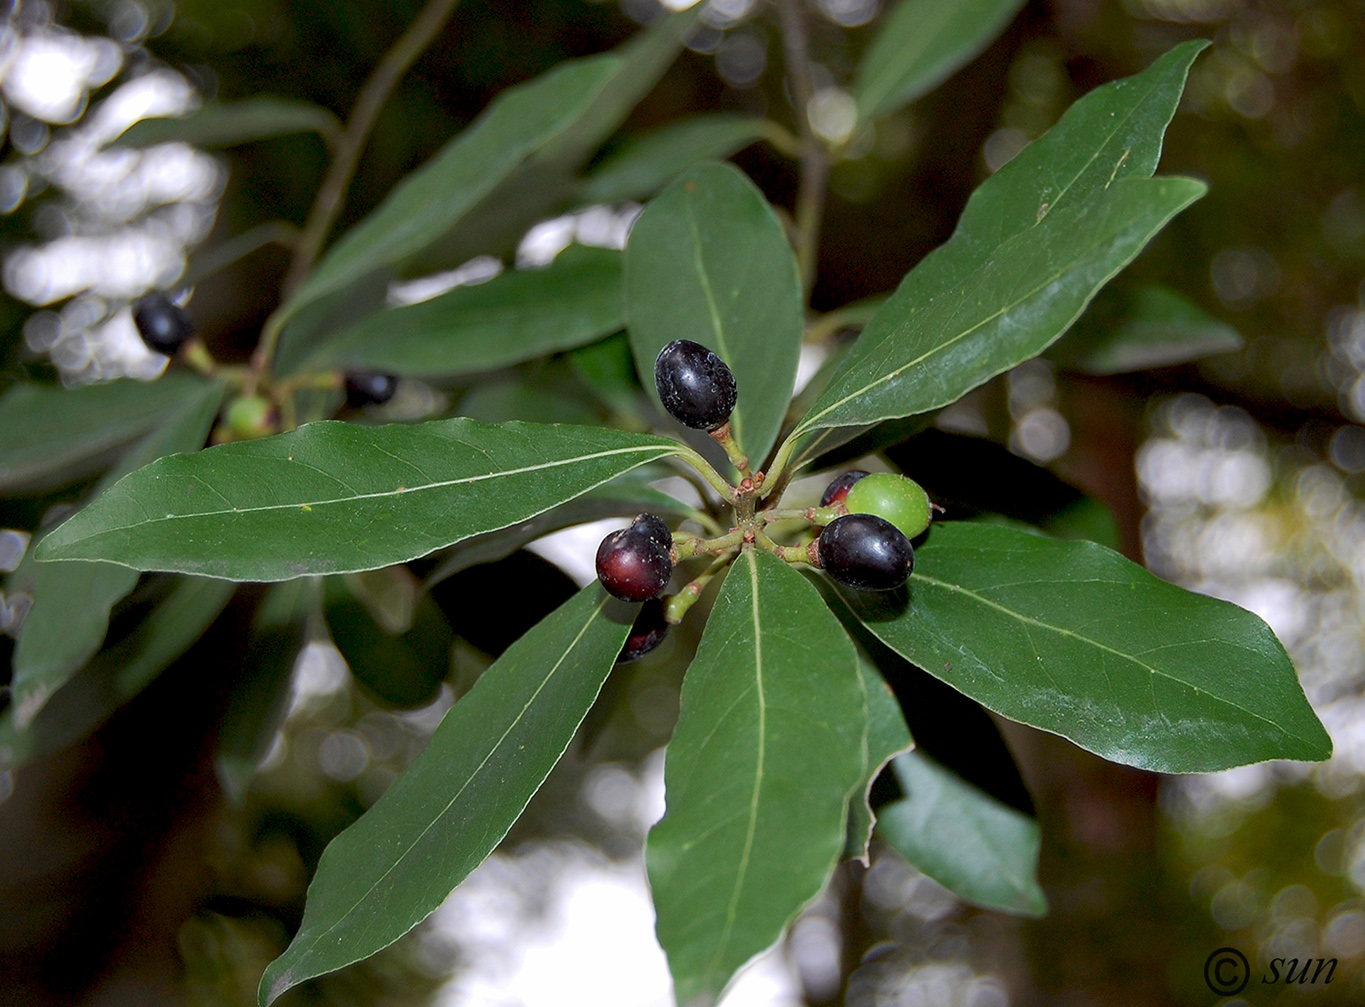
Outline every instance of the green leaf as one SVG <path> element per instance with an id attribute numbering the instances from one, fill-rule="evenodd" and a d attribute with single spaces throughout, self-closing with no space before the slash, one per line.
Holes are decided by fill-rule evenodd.
<path id="1" fill-rule="evenodd" d="M 947 4 L 941 0 L 901 0 L 886 16 L 857 67 L 855 93 L 860 116 L 867 119 L 883 116 L 903 107 L 934 88 L 987 47 L 1023 6 L 1023 0 L 956 0 Z"/>
<path id="2" fill-rule="evenodd" d="M 305 101 L 267 97 L 259 97 L 240 101 L 212 103 L 184 116 L 146 119 L 136 122 L 112 142 L 118 146 L 145 147 L 166 142 L 182 142 L 206 149 L 229 147 L 275 137 L 304 132 L 318 132 L 330 147 L 340 136 L 342 127 L 336 116 L 324 108 Z"/>
<path id="3" fill-rule="evenodd" d="M 13 658 L 12 696 L 16 726 L 24 728 L 59 687 L 98 650 L 107 633 L 111 607 L 133 589 L 138 579 L 137 571 L 104 563 L 78 563 L 55 566 L 38 563 L 33 570 L 33 605 L 26 619 Z M 188 397 L 178 410 L 163 412 L 161 428 L 147 435 L 101 482 L 97 491 L 105 491 L 122 476 L 162 456 L 179 451 L 194 451 L 201 447 L 219 408 L 224 390 L 222 384 L 199 382 L 181 389 Z"/>
<path id="4" fill-rule="evenodd" d="M 647 862 L 657 915 L 657 934 L 667 954 L 680 1006 L 719 993 L 736 970 L 775 941 L 801 908 L 820 892 L 845 844 L 848 801 L 862 780 L 867 711 L 854 646 L 811 584 L 771 554 L 748 550 L 730 568 L 682 688 L 680 716 L 664 763 L 667 813 L 648 835 Z"/>
<path id="5" fill-rule="evenodd" d="M 576 378 L 592 391 L 600 402 L 623 417 L 639 418 L 645 404 L 642 387 L 637 375 L 628 336 L 623 332 L 569 352 L 566 358 Z"/>
<path id="6" fill-rule="evenodd" d="M 326 585 L 326 618 L 334 644 L 345 659 L 354 678 L 387 705 L 410 708 L 426 704 L 435 699 L 441 683 L 449 672 L 453 633 L 441 610 L 429 596 L 424 594 L 414 600 L 411 614 L 406 626 L 386 626 L 377 621 L 357 593 L 359 585 L 349 584 L 339 578 L 329 578 Z"/>
<path id="7" fill-rule="evenodd" d="M 608 203 L 646 199 L 656 193 L 683 171 L 701 162 L 724 159 L 765 136 L 768 129 L 763 119 L 727 113 L 711 113 L 693 116 L 630 139 L 585 178 L 578 193 L 581 202 Z"/>
<path id="8" fill-rule="evenodd" d="M 293 670 L 301 651 L 307 643 L 310 623 L 319 607 L 320 587 L 316 578 L 303 578 L 271 587 L 255 616 L 243 673 L 234 690 L 219 732 L 213 765 L 225 795 L 232 804 L 242 806 L 257 768 L 270 746 L 287 709 Z"/>
<path id="9" fill-rule="evenodd" d="M 898 755 L 893 762 L 895 774 L 907 796 L 878 810 L 876 833 L 918 869 L 961 898 L 980 906 L 1037 918 L 1047 913 L 1047 900 L 1036 877 L 1042 830 L 1034 819 L 973 786 L 919 751 Z"/>
<path id="10" fill-rule="evenodd" d="M 1048 356 L 1059 364 L 1088 374 L 1110 375 L 1186 363 L 1202 357 L 1240 349 L 1245 342 L 1235 328 L 1208 315 L 1199 306 L 1173 290 L 1158 286 L 1145 286 L 1134 290 L 1104 291 Z"/>
<path id="11" fill-rule="evenodd" d="M 501 92 L 474 122 L 392 190 L 378 208 L 333 244 L 304 285 L 281 310 L 274 324 L 281 324 L 305 305 L 341 289 L 366 274 L 414 254 L 449 231 L 476 204 L 533 153 L 576 124 L 612 80 L 621 63 L 615 56 L 600 56 L 582 60 L 567 61 L 531 81 Z"/>
<path id="12" fill-rule="evenodd" d="M 509 648 L 444 719 L 422 754 L 371 809 L 326 847 L 309 891 L 301 928 L 286 952 L 266 969 L 258 994 L 263 1007 L 297 984 L 367 957 L 398 939 L 426 916 L 495 848 L 563 753 L 611 669 L 629 631 L 633 610 L 609 598 L 596 583 L 582 590 Z"/>
<path id="13" fill-rule="evenodd" d="M 777 217 L 762 194 L 742 172 L 729 164 L 712 164 L 691 169 L 651 202 L 632 228 L 625 255 L 625 297 L 630 336 L 642 382 L 658 402 L 652 366 L 660 349 L 674 339 L 686 338 L 707 346 L 719 354 L 736 376 L 739 400 L 731 420 L 736 440 L 756 465 L 767 457 L 791 399 L 803 332 L 801 283 L 794 254 Z"/>
<path id="14" fill-rule="evenodd" d="M 1160 580 L 1116 553 L 1089 542 L 1054 540 L 1009 527 L 951 522 L 934 526 L 917 556 L 908 594 L 845 596 L 866 627 L 893 650 L 998 714 L 1060 735 L 1107 759 L 1158 772 L 1207 772 L 1270 759 L 1324 760 L 1331 754 L 1331 741 L 1306 700 L 1285 650 L 1262 619 L 1234 605 L 1190 592 Z"/>
<path id="15" fill-rule="evenodd" d="M 864 749 L 863 785 L 850 802 L 848 841 L 844 856 L 861 860 L 866 867 L 868 863 L 868 846 L 877 817 L 870 803 L 872 785 L 885 766 L 896 756 L 912 750 L 914 743 L 899 704 L 890 687 L 867 658 L 859 653 L 859 670 L 868 710 L 868 728 Z"/>
<path id="16" fill-rule="evenodd" d="M 1204 193 L 1203 183 L 1179 178 L 1150 179 L 1159 157 L 1163 133 L 1179 99 L 1190 63 L 1206 43 L 1193 42 L 1177 47 L 1140 75 L 1097 88 L 1072 106 L 1058 123 L 974 192 L 952 238 L 920 262 L 864 330 L 844 365 L 796 429 L 796 437 L 816 428 L 862 425 L 921 413 L 951 403 L 975 386 L 1039 353 L 1062 334 L 1103 284 L 1125 266 L 1169 219 Z"/>
<path id="17" fill-rule="evenodd" d="M 46 538 L 36 552 L 38 560 L 102 560 L 141 569 L 169 570 L 239 580 L 275 581 L 313 574 L 354 572 L 405 562 L 477 534 L 511 526 L 576 497 L 622 473 L 675 452 L 679 445 L 670 439 L 598 428 L 512 423 L 494 427 L 460 418 L 408 426 L 361 427 L 339 422 L 312 423 L 282 436 L 219 446 L 194 455 L 165 458 L 125 478 Z"/>
<path id="18" fill-rule="evenodd" d="M 175 660 L 185 653 L 224 610 L 237 585 L 207 578 L 183 578 L 128 638 L 99 653 L 52 696 L 33 720 L 22 729 L 15 724 L 13 704 L 0 715 L 0 767 L 13 768 L 79 741 L 106 720 L 116 710 L 136 695 Z"/>
<path id="19" fill-rule="evenodd" d="M 406 375 L 439 376 L 495 369 L 586 344 L 621 328 L 624 324 L 621 291 L 621 252 L 575 245 L 566 249 L 547 268 L 511 270 L 481 284 L 459 287 L 431 300 L 372 314 L 323 345 L 309 360 L 307 366 L 364 369 Z"/>
<path id="20" fill-rule="evenodd" d="M 206 386 L 202 379 L 170 373 L 151 383 L 127 379 L 69 389 L 54 385 L 16 384 L 0 398 L 0 493 L 37 492 L 60 487 L 93 473 L 114 458 L 116 450 L 159 424 L 167 411 L 182 407 L 187 398 Z"/>

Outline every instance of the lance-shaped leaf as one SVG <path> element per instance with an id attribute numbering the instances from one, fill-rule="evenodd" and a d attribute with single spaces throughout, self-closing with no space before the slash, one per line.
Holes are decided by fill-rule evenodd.
<path id="1" fill-rule="evenodd" d="M 34 492 L 58 487 L 88 475 L 113 458 L 113 452 L 158 425 L 168 410 L 179 409 L 206 384 L 199 378 L 169 373 L 152 383 L 125 379 L 68 390 L 59 386 L 16 384 L 0 398 L 0 492 Z"/>
<path id="2" fill-rule="evenodd" d="M 456 288 L 428 301 L 375 313 L 327 342 L 309 362 L 315 367 L 360 368 L 390 373 L 430 376 L 457 374 L 499 368 L 588 343 L 623 327 L 620 251 L 575 245 L 563 251 L 548 268 L 507 271 L 484 283 Z"/>
<path id="3" fill-rule="evenodd" d="M 509 648 L 444 719 L 422 754 L 371 809 L 326 847 L 309 891 L 301 928 L 284 954 L 267 968 L 259 987 L 262 1007 L 295 985 L 365 958 L 392 943 L 423 919 L 495 848 L 563 753 L 599 691 L 628 634 L 633 612 L 593 584 L 582 590 Z"/>
<path id="4" fill-rule="evenodd" d="M 371 214 L 344 235 L 323 258 L 310 278 L 281 310 L 277 325 L 307 304 L 340 289 L 364 275 L 420 251 L 455 225 L 473 206 L 531 154 L 576 123 L 611 80 L 620 65 L 617 57 L 603 56 L 563 63 L 534 80 L 502 92 L 478 118 L 423 166 L 406 177 Z"/>
<path id="5" fill-rule="evenodd" d="M 1042 833 L 1036 820 L 988 795 L 919 751 L 898 755 L 892 763 L 905 797 L 881 808 L 877 814 L 877 836 L 901 853 L 911 864 L 961 898 L 976 904 L 1034 918 L 1046 914 L 1047 902 L 1036 875 Z"/>
<path id="6" fill-rule="evenodd" d="M 98 650 L 108 631 L 110 608 L 136 586 L 138 571 L 106 563 L 82 563 L 53 566 L 39 563 L 32 567 L 33 606 L 26 619 L 13 659 L 13 701 L 17 726 L 24 728 L 55 691 Z M 202 446 L 219 407 L 225 387 L 218 383 L 199 382 L 181 389 L 189 394 L 179 410 L 162 413 L 163 427 L 147 435 L 100 483 L 100 490 L 106 491 L 122 476 L 171 452 L 194 451 Z"/>
<path id="7" fill-rule="evenodd" d="M 714 113 L 693 116 L 631 139 L 593 171 L 583 182 L 579 195 L 582 202 L 609 203 L 649 198 L 683 171 L 701 162 L 723 159 L 766 136 L 768 128 L 763 119 L 727 113 Z"/>
<path id="8" fill-rule="evenodd" d="M 276 581 L 312 574 L 355 572 L 404 562 L 475 535 L 513 525 L 576 497 L 622 473 L 675 452 L 680 445 L 670 439 L 599 428 L 513 423 L 494 427 L 458 418 L 409 426 L 364 427 L 332 421 L 307 425 L 289 433 L 252 442 L 222 445 L 197 454 L 163 459 L 125 478 L 46 538 L 35 554 L 39 560 L 102 560 L 141 569 L 185 572 L 237 580 Z"/>
<path id="9" fill-rule="evenodd" d="M 646 857 L 657 914 L 657 934 L 668 957 L 680 1006 L 718 994 L 739 967 L 773 943 L 796 914 L 824 885 L 845 844 L 848 800 L 861 783 L 867 712 L 853 643 L 810 583 L 769 553 L 745 552 L 729 571 L 682 689 L 680 716 L 665 759 L 666 815 L 650 833 Z"/>
<path id="10" fill-rule="evenodd" d="M 1118 374 L 1185 363 L 1208 355 L 1240 349 L 1245 342 L 1235 328 L 1208 315 L 1196 304 L 1175 291 L 1159 286 L 1146 286 L 1131 290 L 1105 289 L 1076 324 L 1048 354 L 1058 364 L 1091 374 Z"/>
<path id="11" fill-rule="evenodd" d="M 658 352 L 673 339 L 686 338 L 712 348 L 735 373 L 739 400 L 731 419 L 736 440 L 756 465 L 765 458 L 775 439 L 792 395 L 802 336 L 802 293 L 796 260 L 778 219 L 762 194 L 742 172 L 729 164 L 710 164 L 688 171 L 651 202 L 632 229 L 625 255 L 625 299 L 630 336 L 642 382 L 657 402 L 653 369 Z"/>
<path id="12" fill-rule="evenodd" d="M 1023 4 L 1023 0 L 902 0 L 887 14 L 859 64 L 854 84 L 859 113 L 863 118 L 875 118 L 893 112 L 936 87 L 983 50 L 1002 31 Z"/>
<path id="13" fill-rule="evenodd" d="M 326 109 L 308 102 L 270 97 L 259 97 L 240 101 L 211 103 L 184 116 L 146 119 L 133 124 L 113 142 L 119 146 L 141 147 L 170 142 L 182 142 L 203 148 L 222 148 L 302 132 L 318 132 L 329 145 L 334 144 L 341 134 L 342 127 L 336 116 Z"/>
<path id="14" fill-rule="evenodd" d="M 1076 103 L 1050 131 L 1029 146 L 974 193 L 952 237 L 915 267 L 862 333 L 844 365 L 796 429 L 797 436 L 822 427 L 857 426 L 920 413 L 951 403 L 975 386 L 1041 352 L 1073 322 L 1100 287 L 1128 263 L 1171 217 L 1204 193 L 1203 184 L 1187 179 L 1150 179 L 1159 155 L 1163 134 L 1178 101 L 1189 65 L 1204 43 L 1180 45 L 1140 75 L 1100 87 Z"/>
<path id="15" fill-rule="evenodd" d="M 914 743 L 899 704 L 890 687 L 867 658 L 859 654 L 859 671 L 868 711 L 868 727 L 864 747 L 863 783 L 850 802 L 848 841 L 844 856 L 860 859 L 864 865 L 868 865 L 868 845 L 878 816 L 871 805 L 871 789 L 879 773 L 895 756 L 913 749 Z"/>
<path id="16" fill-rule="evenodd" d="M 97 654 L 53 695 L 31 722 L 21 729 L 15 722 L 13 705 L 0 715 L 0 767 L 12 768 L 79 741 L 105 721 L 112 713 L 139 693 L 201 637 L 230 601 L 236 584 L 203 578 L 183 578 L 127 638 Z"/>
<path id="17" fill-rule="evenodd" d="M 998 714 L 1061 735 L 1104 758 L 1157 772 L 1204 772 L 1273 759 L 1323 760 L 1331 754 L 1331 741 L 1307 702 L 1285 650 L 1264 621 L 1242 608 L 1167 584 L 1116 553 L 1090 542 L 1053 540 L 1010 527 L 953 522 L 934 526 L 920 550 L 907 594 L 845 596 L 866 627 L 893 650 Z"/>

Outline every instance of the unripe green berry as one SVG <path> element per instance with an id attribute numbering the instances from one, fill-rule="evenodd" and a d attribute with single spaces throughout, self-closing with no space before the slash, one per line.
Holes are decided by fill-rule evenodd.
<path id="1" fill-rule="evenodd" d="M 860 479 L 849 489 L 845 502 L 849 513 L 862 513 L 876 515 L 890 522 L 908 538 L 914 538 L 927 528 L 931 519 L 931 505 L 926 492 L 914 480 L 892 473 L 876 473 Z"/>
<path id="2" fill-rule="evenodd" d="M 229 404 L 225 417 L 229 429 L 234 437 L 241 440 L 253 439 L 269 435 L 274 432 L 274 422 L 272 406 L 270 400 L 258 395 L 248 395 L 237 398 Z"/>

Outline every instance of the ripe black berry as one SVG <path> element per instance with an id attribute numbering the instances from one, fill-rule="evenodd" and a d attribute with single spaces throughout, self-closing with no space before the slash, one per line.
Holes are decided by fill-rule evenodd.
<path id="1" fill-rule="evenodd" d="M 649 513 L 642 513 L 634 519 L 632 527 L 646 534 L 652 539 L 662 543 L 667 547 L 671 548 L 672 542 L 671 532 L 665 522 L 657 516 Z"/>
<path id="2" fill-rule="evenodd" d="M 163 292 L 152 292 L 135 301 L 132 306 L 133 319 L 140 336 L 148 349 L 170 356 L 175 354 L 182 344 L 194 334 L 194 326 L 187 312 L 168 298 Z"/>
<path id="3" fill-rule="evenodd" d="M 596 569 L 600 580 L 606 590 L 616 597 L 629 602 L 647 601 L 660 595 L 667 586 L 672 574 L 671 535 L 660 539 L 656 525 L 663 523 L 651 515 L 640 515 L 630 527 L 610 534 L 603 539 L 596 554 Z"/>
<path id="4" fill-rule="evenodd" d="M 715 430 L 727 421 L 736 404 L 737 392 L 734 375 L 723 361 L 709 349 L 693 341 L 679 339 L 668 344 L 660 351 L 655 363 L 656 386 L 662 403 L 667 411 L 684 425 L 694 429 Z"/>
<path id="5" fill-rule="evenodd" d="M 869 514 L 851 514 L 838 518 L 823 529 L 818 542 L 818 554 L 821 566 L 834 581 L 856 589 L 884 591 L 900 587 L 908 580 L 914 564 L 913 546 L 903 533 L 885 519 Z"/>
<path id="6" fill-rule="evenodd" d="M 392 375 L 382 373 L 365 371 L 352 371 L 345 374 L 345 387 L 348 405 L 355 408 L 370 404 L 382 404 L 389 401 L 394 395 L 397 385 L 397 379 Z"/>
<path id="7" fill-rule="evenodd" d="M 617 663 L 626 663 L 636 660 L 656 648 L 663 640 L 667 634 L 669 626 L 665 619 L 663 599 L 655 598 L 645 603 L 632 625 L 628 638 L 617 659 Z"/>
<path id="8" fill-rule="evenodd" d="M 836 477 L 826 488 L 820 499 L 820 507 L 826 507 L 843 501 L 854 484 L 869 474 L 863 470 L 850 470 Z"/>

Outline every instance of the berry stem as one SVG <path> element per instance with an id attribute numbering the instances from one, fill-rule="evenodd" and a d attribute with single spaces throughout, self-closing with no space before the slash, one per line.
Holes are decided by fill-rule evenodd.
<path id="1" fill-rule="evenodd" d="M 734 439 L 730 422 L 726 421 L 719 427 L 709 432 L 711 437 L 723 447 L 728 457 L 739 473 L 742 479 L 752 477 L 749 460 Z"/>
<path id="2" fill-rule="evenodd" d="M 785 509 L 771 508 L 760 512 L 758 516 L 765 524 L 779 521 L 794 520 L 805 520 L 814 525 L 822 527 L 847 513 L 847 508 L 837 505 L 824 507 L 813 507 L 802 509 Z"/>
<path id="3" fill-rule="evenodd" d="M 664 619 L 670 625 L 678 625 L 700 597 L 708 583 L 733 560 L 736 550 L 729 550 L 717 558 L 707 570 L 686 585 L 676 594 L 666 599 L 664 607 Z"/>
<path id="4" fill-rule="evenodd" d="M 760 530 L 756 537 L 756 544 L 789 564 L 795 564 L 799 563 L 819 567 L 817 548 L 819 540 L 813 540 L 808 543 L 789 546 L 781 546 L 776 543 L 768 536 L 764 530 Z"/>
<path id="5" fill-rule="evenodd" d="M 679 532 L 673 534 L 672 560 L 675 564 L 696 556 L 709 553 L 718 554 L 740 546 L 745 538 L 745 531 L 741 528 L 737 528 L 725 534 L 711 539 Z"/>

